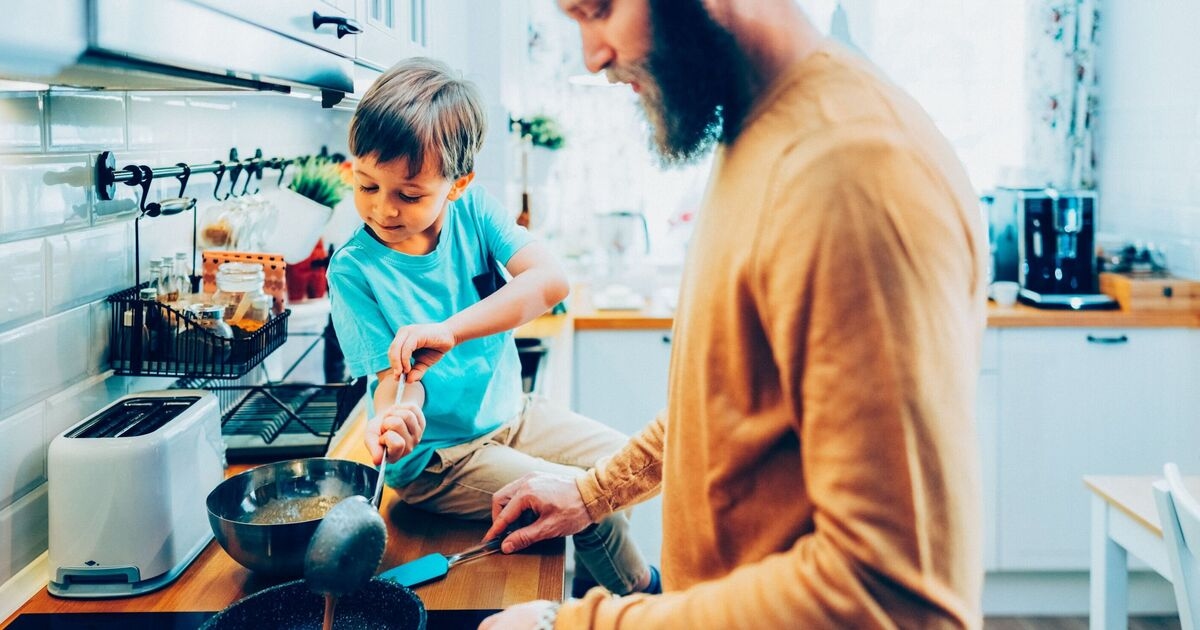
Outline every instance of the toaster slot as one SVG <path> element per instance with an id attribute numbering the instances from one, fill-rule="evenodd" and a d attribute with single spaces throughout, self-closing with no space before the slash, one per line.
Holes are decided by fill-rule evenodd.
<path id="1" fill-rule="evenodd" d="M 136 398 L 125 400 L 108 408 L 89 421 L 65 435 L 69 438 L 104 438 L 135 437 L 149 434 L 163 426 L 193 405 L 200 398 L 191 397 L 156 398 Z"/>

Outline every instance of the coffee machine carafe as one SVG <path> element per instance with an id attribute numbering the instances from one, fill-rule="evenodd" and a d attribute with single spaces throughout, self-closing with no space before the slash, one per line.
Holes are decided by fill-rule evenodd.
<path id="1" fill-rule="evenodd" d="M 1018 228 L 1018 281 L 1021 285 L 1020 297 L 1023 302 L 1043 308 L 1088 309 L 1116 308 L 1117 304 L 1112 298 L 1099 293 L 1094 248 L 1096 196 L 1092 191 L 1061 191 L 1045 189 L 1036 191 L 1023 190 L 1016 194 L 1016 221 Z"/>

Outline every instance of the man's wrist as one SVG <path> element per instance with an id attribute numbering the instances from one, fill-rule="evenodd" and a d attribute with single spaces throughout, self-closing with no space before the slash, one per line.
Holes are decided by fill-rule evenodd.
<path id="1" fill-rule="evenodd" d="M 537 624 L 533 630 L 553 630 L 559 609 L 561 604 L 556 602 L 552 602 L 540 614 Z"/>

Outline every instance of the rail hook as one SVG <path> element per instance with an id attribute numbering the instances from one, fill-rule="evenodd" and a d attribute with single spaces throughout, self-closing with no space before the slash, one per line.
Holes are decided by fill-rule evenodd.
<path id="1" fill-rule="evenodd" d="M 216 178 L 216 182 L 213 189 L 213 196 L 215 200 L 219 201 L 223 200 L 218 195 L 218 190 L 226 170 L 226 166 L 224 162 L 218 160 L 214 162 L 219 165 L 215 172 Z"/>
<path id="2" fill-rule="evenodd" d="M 183 198 L 191 173 L 191 168 L 187 163 L 181 162 L 176 165 L 182 169 L 182 171 L 176 178 L 180 183 L 180 189 L 178 197 Z"/>

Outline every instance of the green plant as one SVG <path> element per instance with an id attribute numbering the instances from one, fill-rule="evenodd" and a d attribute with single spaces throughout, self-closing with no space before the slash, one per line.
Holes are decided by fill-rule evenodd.
<path id="1" fill-rule="evenodd" d="M 344 178 L 343 166 L 327 159 L 309 158 L 298 163 L 292 179 L 289 185 L 290 189 L 318 203 L 332 208 L 340 202 L 349 188 Z"/>
<path id="2" fill-rule="evenodd" d="M 557 121 L 546 115 L 538 115 L 528 119 L 517 119 L 511 120 L 510 128 L 515 131 L 523 138 L 529 138 L 533 146 L 556 150 L 565 145 L 565 138 Z"/>

